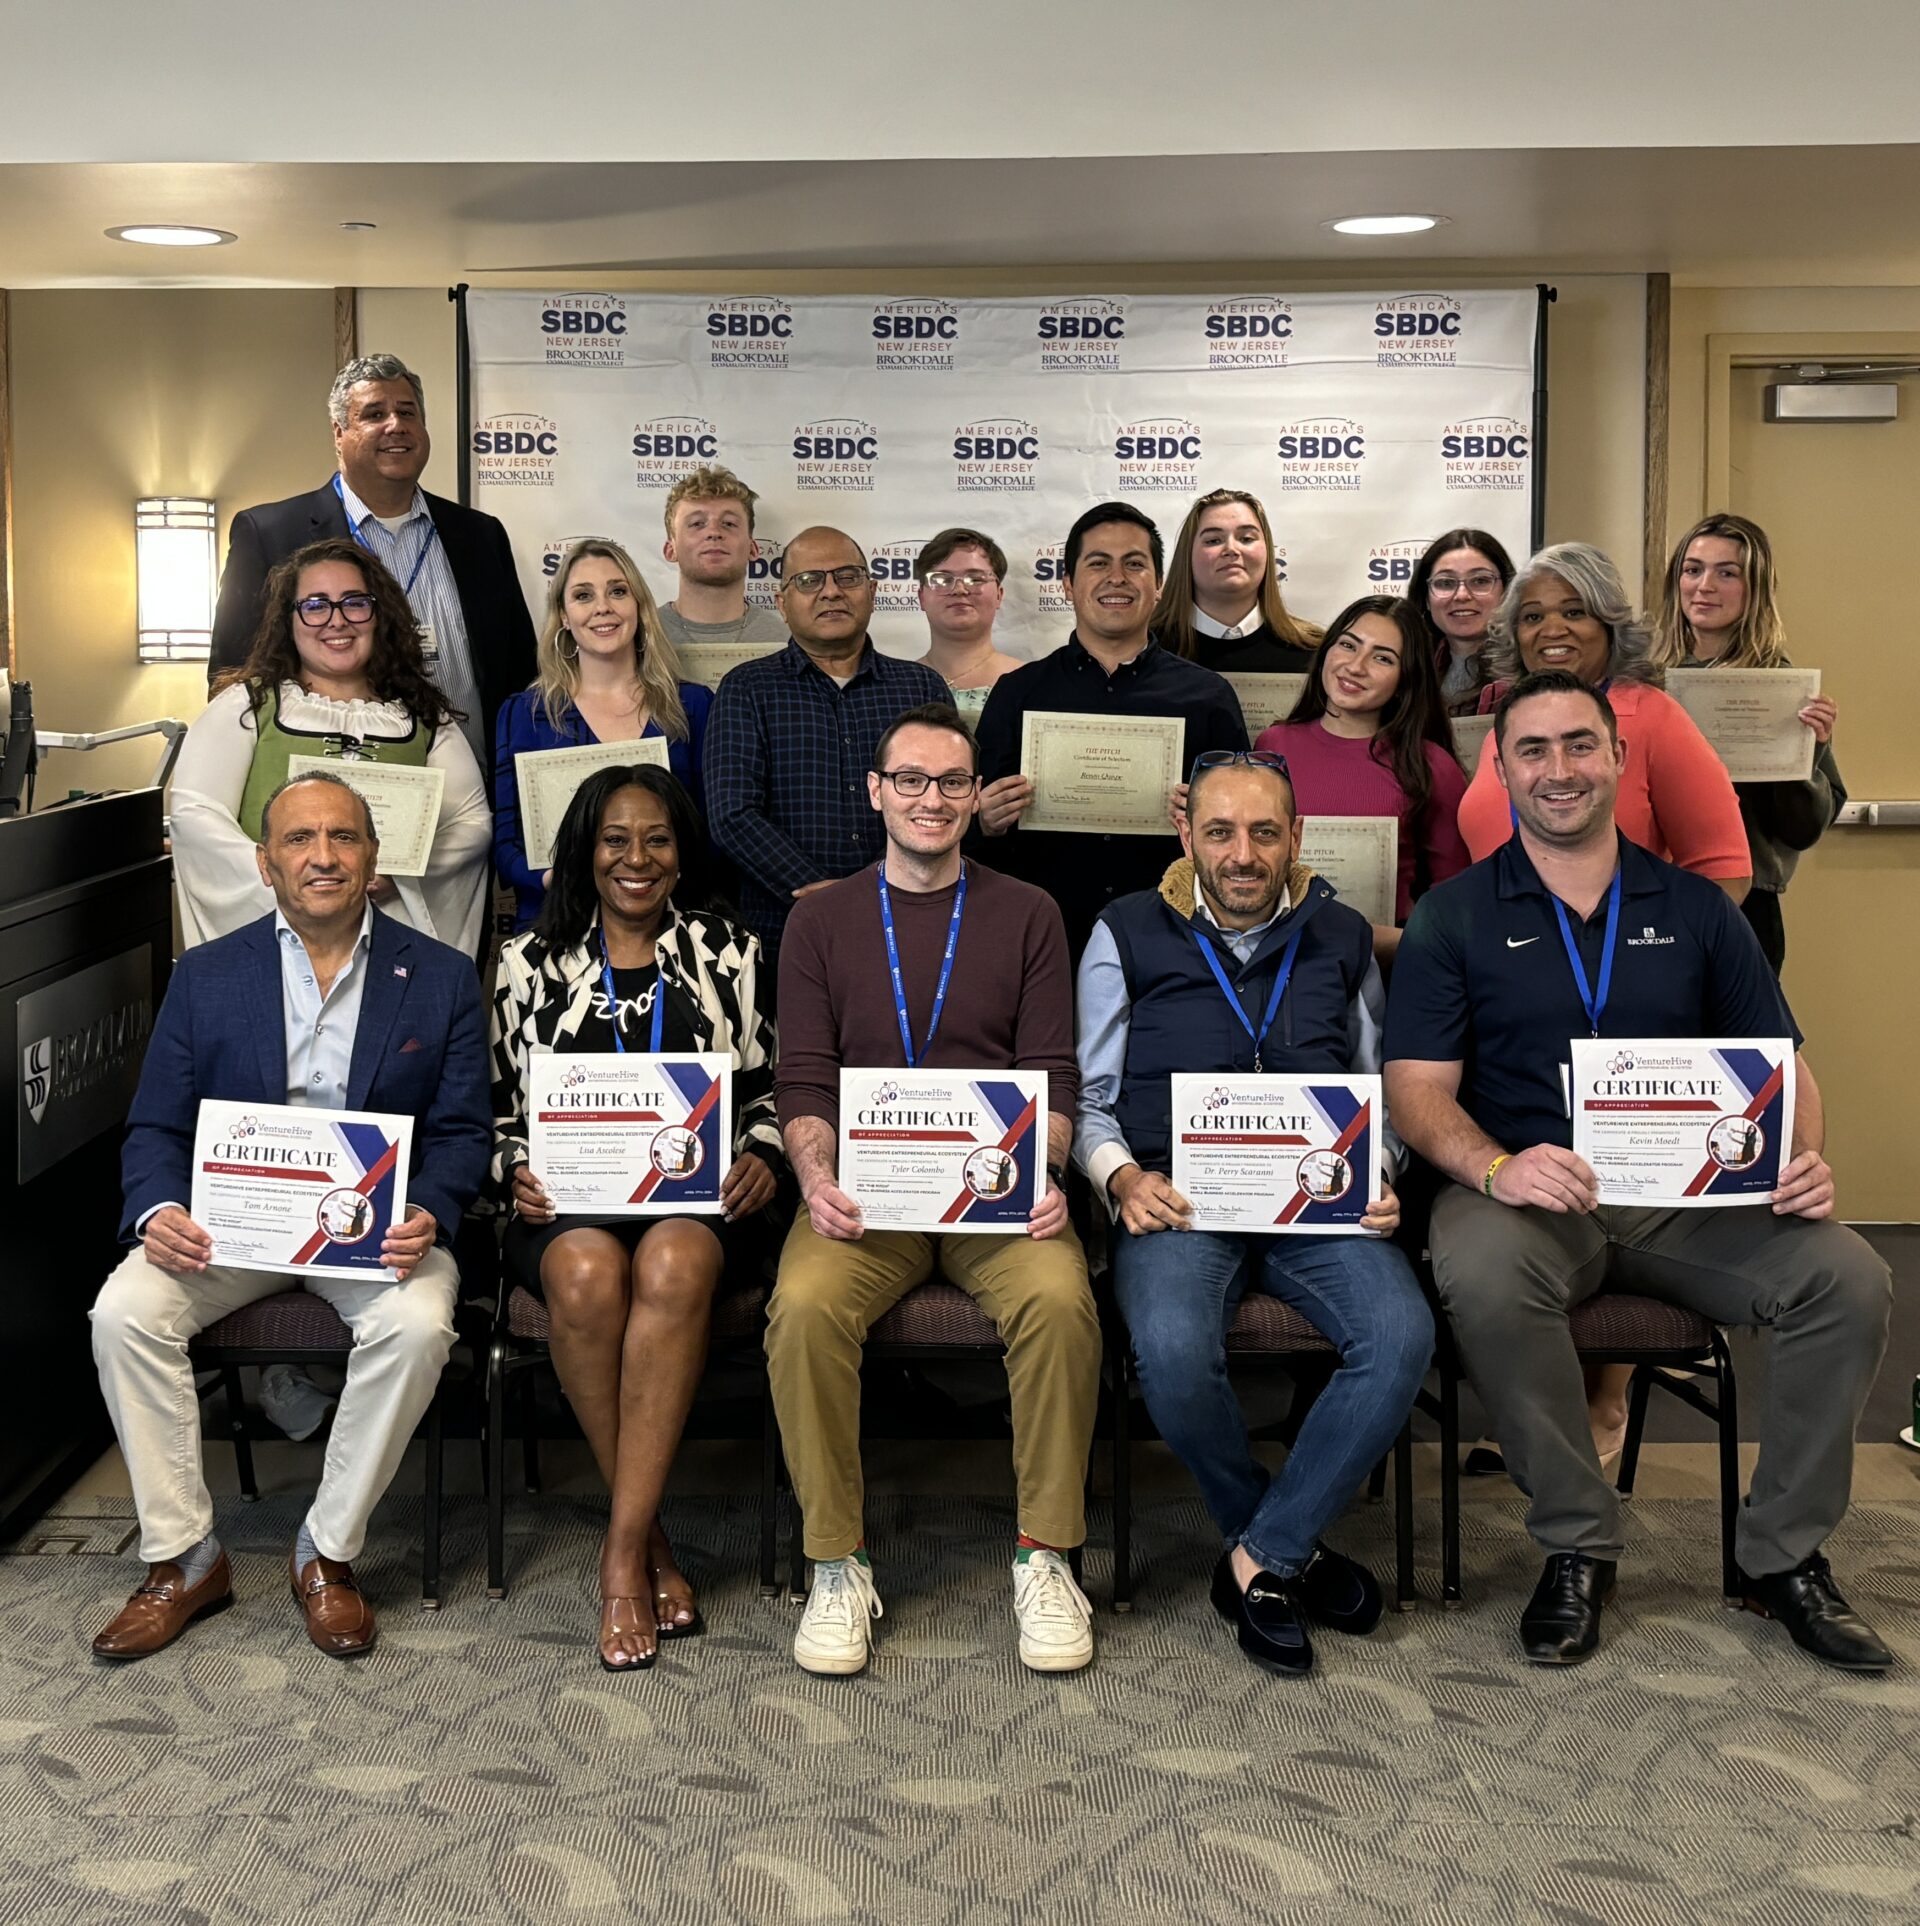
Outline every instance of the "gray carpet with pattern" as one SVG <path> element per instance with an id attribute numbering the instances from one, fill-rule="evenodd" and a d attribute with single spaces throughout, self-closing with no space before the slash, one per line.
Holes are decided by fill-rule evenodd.
<path id="1" fill-rule="evenodd" d="M 1719 1608 L 1710 1503 L 1637 1501 L 1633 1561 L 1601 1655 L 1574 1673 L 1540 1675 L 1517 1659 L 1512 1617 L 1536 1569 L 1510 1504 L 1468 1508 L 1467 1611 L 1392 1617 L 1366 1642 L 1327 1636 L 1311 1682 L 1276 1682 L 1246 1666 L 1205 1604 L 1206 1532 L 1197 1503 L 1162 1503 L 1138 1520 L 1146 1571 L 1130 1618 L 1101 1613 L 1095 1666 L 1064 1681 L 1026 1675 L 1014 1656 L 1002 1555 L 1005 1508 L 991 1503 L 875 1501 L 872 1536 L 888 1610 L 874 1667 L 854 1682 L 809 1679 L 788 1658 L 795 1608 L 757 1596 L 752 1503 L 689 1498 L 669 1518 L 712 1625 L 642 1677 L 604 1677 L 588 1643 L 599 1514 L 569 1497 L 516 1504 L 509 1599 L 483 1599 L 477 1501 L 451 1500 L 446 1609 L 416 1611 L 418 1501 L 391 1499 L 361 1572 L 384 1611 L 380 1649 L 353 1666 L 325 1661 L 304 1642 L 285 1588 L 284 1556 L 299 1510 L 288 1498 L 221 1508 L 242 1600 L 163 1655 L 121 1671 L 93 1665 L 85 1641 L 131 1583 L 123 1504 L 77 1522 L 69 1552 L 0 1561 L 0 1918 L 15 1926 L 257 1922 L 718 1922 L 1539 1921 L 1610 1926 L 1920 1920 L 1920 1582 L 1910 1505 L 1861 1507 L 1832 1548 L 1850 1589 L 1903 1657 L 1886 1680 L 1848 1680 L 1805 1661 L 1772 1625 Z M 1361 1505 L 1342 1540 L 1388 1570 L 1390 1511 Z M 1104 1596 L 1106 1561 L 1094 1552 L 1089 1585 Z M 1423 1554 L 1438 1522 L 1422 1503 Z"/>

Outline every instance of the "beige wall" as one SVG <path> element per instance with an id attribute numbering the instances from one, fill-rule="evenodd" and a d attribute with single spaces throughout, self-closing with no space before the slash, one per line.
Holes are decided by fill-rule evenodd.
<path id="1" fill-rule="evenodd" d="M 133 503 L 151 493 L 211 497 L 218 505 L 222 539 L 235 510 L 316 485 L 334 466 L 323 401 L 331 370 L 332 304 L 329 292 L 144 290 L 16 293 L 12 298 L 17 661 L 19 674 L 33 683 L 38 723 L 62 731 L 98 730 L 167 715 L 190 721 L 204 703 L 204 664 L 142 666 L 137 662 Z M 40 797 L 61 797 L 70 788 L 133 786 L 148 780 L 160 754 L 158 737 L 93 752 L 52 752 L 40 774 Z"/>

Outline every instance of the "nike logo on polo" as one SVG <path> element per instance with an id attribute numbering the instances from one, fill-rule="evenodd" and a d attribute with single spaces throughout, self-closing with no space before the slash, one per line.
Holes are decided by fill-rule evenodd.
<path id="1" fill-rule="evenodd" d="M 1506 938 L 1506 946 L 1510 949 L 1518 949 L 1541 939 L 1537 936 L 1518 939 L 1510 937 Z"/>

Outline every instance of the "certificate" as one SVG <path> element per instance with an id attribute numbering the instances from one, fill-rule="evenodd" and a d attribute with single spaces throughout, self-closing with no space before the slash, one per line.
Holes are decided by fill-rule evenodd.
<path id="1" fill-rule="evenodd" d="M 1332 884 L 1339 898 L 1376 925 L 1392 925 L 1396 919 L 1398 872 L 1398 820 L 1391 817 L 1305 816 L 1299 861 Z"/>
<path id="2" fill-rule="evenodd" d="M 203 1100 L 199 1106 L 194 1145 L 190 1216 L 213 1239 L 212 1263 L 300 1275 L 392 1280 L 380 1252 L 386 1231 L 405 1217 L 413 1118 L 296 1106 Z"/>
<path id="3" fill-rule="evenodd" d="M 1490 714 L 1451 717 L 1450 724 L 1456 756 L 1469 776 L 1474 775 L 1485 744 L 1493 729 L 1494 717 Z"/>
<path id="4" fill-rule="evenodd" d="M 1144 717 L 1029 711 L 1023 717 L 1020 769 L 1034 784 L 1035 796 L 1021 819 L 1022 828 L 1087 833 L 1173 835 L 1168 809 L 1169 793 L 1181 779 L 1185 724 L 1179 717 Z"/>
<path id="5" fill-rule="evenodd" d="M 1677 672 L 1668 679 L 1667 691 L 1684 707 L 1723 762 L 1733 781 L 1804 780 L 1811 774 L 1815 744 L 1812 730 L 1798 719 L 1798 710 L 1820 693 L 1821 673 L 1816 669 L 1715 668 Z"/>
<path id="6" fill-rule="evenodd" d="M 411 878 L 424 876 L 439 818 L 445 775 L 441 769 L 354 759 L 296 755 L 288 759 L 288 779 L 320 773 L 337 777 L 351 786 L 368 803 L 379 842 L 378 869 L 382 875 Z"/>
<path id="7" fill-rule="evenodd" d="M 1223 677 L 1233 689 L 1239 700 L 1250 743 L 1267 727 L 1286 718 L 1309 679 L 1305 673 L 1255 672 L 1223 672 Z"/>
<path id="8" fill-rule="evenodd" d="M 746 663 L 780 653 L 786 645 L 784 641 L 775 643 L 692 643 L 679 650 L 679 660 L 684 678 L 715 690 L 728 672 Z"/>
<path id="9" fill-rule="evenodd" d="M 867 1227 L 945 1233 L 1024 1233 L 1029 1215 L 1046 1191 L 1047 1075 L 1036 1071 L 841 1070 L 838 1187 L 858 1203 Z"/>
<path id="10" fill-rule="evenodd" d="M 1767 1203 L 1791 1154 L 1795 1088 L 1795 1045 L 1788 1039 L 1655 1039 L 1575 1039 L 1570 1044 L 1573 1149 L 1596 1173 L 1599 1202 L 1669 1208 Z"/>
<path id="11" fill-rule="evenodd" d="M 630 1052 L 530 1053 L 525 1074 L 530 1166 L 559 1213 L 625 1216 L 722 1213 L 721 1186 L 731 1162 L 731 1058 L 725 1054 L 645 1054 Z"/>
<path id="12" fill-rule="evenodd" d="M 588 776 L 603 768 L 647 764 L 669 767 L 667 739 L 659 735 L 639 739 L 598 743 L 552 750 L 517 752 L 514 757 L 524 846 L 529 866 L 537 872 L 550 866 L 554 839 L 571 799 Z"/>
<path id="13" fill-rule="evenodd" d="M 1379 1076 L 1300 1078 L 1268 1074 L 1175 1074 L 1171 1075 L 1172 1186 L 1192 1204 L 1195 1229 L 1361 1235 L 1361 1217 L 1381 1196 L 1380 1127 L 1383 1116 Z"/>

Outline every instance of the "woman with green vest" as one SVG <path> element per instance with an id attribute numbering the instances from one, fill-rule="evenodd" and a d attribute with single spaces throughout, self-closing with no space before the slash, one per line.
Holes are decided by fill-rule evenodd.
<path id="1" fill-rule="evenodd" d="M 377 558 L 346 537 L 309 544 L 275 568 L 268 580 L 262 621 L 246 663 L 224 678 L 183 742 L 171 793 L 171 836 L 184 944 L 189 947 L 245 926 L 275 907 L 256 861 L 261 806 L 302 755 L 337 760 L 349 781 L 356 763 L 440 770 L 444 779 L 424 875 L 378 878 L 370 893 L 384 912 L 471 955 L 479 948 L 487 900 L 492 819 L 480 770 L 446 700 L 430 679 L 415 619 L 400 585 Z"/>

